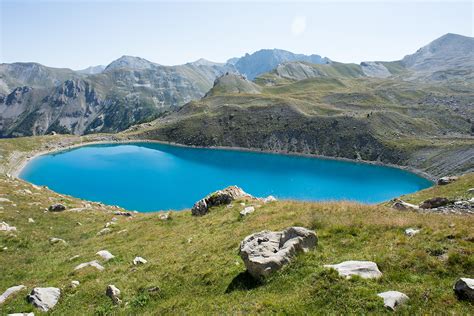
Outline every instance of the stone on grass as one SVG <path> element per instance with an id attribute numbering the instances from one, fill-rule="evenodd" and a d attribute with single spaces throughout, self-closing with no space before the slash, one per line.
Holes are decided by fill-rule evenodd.
<path id="1" fill-rule="evenodd" d="M 110 251 L 105 250 L 101 250 L 96 253 L 96 254 L 103 258 L 106 261 L 110 260 L 116 257 L 109 252 Z"/>
<path id="2" fill-rule="evenodd" d="M 52 287 L 42 288 L 38 287 L 33 289 L 31 293 L 27 296 L 27 300 L 40 310 L 46 312 L 53 308 L 57 303 L 60 297 L 61 292 L 59 288 Z"/>
<path id="3" fill-rule="evenodd" d="M 119 298 L 120 294 L 121 293 L 119 289 L 113 285 L 108 285 L 106 291 L 106 295 L 108 296 L 112 299 L 113 303 L 118 305 L 119 304 L 121 303 L 121 299 Z"/>
<path id="4" fill-rule="evenodd" d="M 66 241 L 60 238 L 53 237 L 52 236 L 49 240 L 50 243 L 53 244 L 61 243 L 66 244 Z"/>
<path id="5" fill-rule="evenodd" d="M 445 176 L 447 177 L 442 177 L 438 179 L 437 184 L 440 185 L 445 185 L 453 182 L 459 179 L 455 176 Z"/>
<path id="6" fill-rule="evenodd" d="M 460 278 L 455 284 L 453 289 L 457 297 L 461 300 L 465 300 L 469 301 L 474 302 L 474 279 L 470 278 Z"/>
<path id="7" fill-rule="evenodd" d="M 12 226 L 11 226 L 7 223 L 2 221 L 1 223 L 0 221 L 0 231 L 7 231 L 5 232 L 17 231 L 16 227 Z"/>
<path id="8" fill-rule="evenodd" d="M 143 264 L 147 263 L 147 259 L 146 261 L 144 258 L 138 256 L 133 259 L 133 263 L 134 265 Z"/>
<path id="9" fill-rule="evenodd" d="M 382 276 L 382 273 L 380 272 L 376 263 L 369 261 L 346 261 L 341 263 L 332 265 L 323 265 L 327 268 L 332 268 L 338 271 L 339 275 L 348 278 L 350 278 L 355 275 L 359 276 L 366 279 L 378 278 Z"/>
<path id="10" fill-rule="evenodd" d="M 421 231 L 421 229 L 411 228 L 407 228 L 405 231 L 405 235 L 409 236 L 410 237 L 411 237 L 417 234 Z"/>
<path id="11" fill-rule="evenodd" d="M 240 255 L 248 271 L 254 278 L 261 279 L 282 268 L 284 264 L 288 264 L 297 252 L 305 252 L 315 247 L 317 242 L 317 238 L 315 232 L 302 227 L 290 227 L 282 231 L 277 232 L 265 231 L 259 232 L 246 237 L 240 244 Z"/>
<path id="12" fill-rule="evenodd" d="M 250 207 L 246 207 L 240 212 L 240 216 L 242 216 L 243 217 L 252 213 L 256 210 L 255 209 L 253 206 L 248 206 Z"/>
<path id="13" fill-rule="evenodd" d="M 162 220 L 170 220 L 171 218 L 171 213 L 169 212 L 165 212 L 167 213 L 160 213 L 159 215 L 159 219 Z"/>
<path id="14" fill-rule="evenodd" d="M 467 190 L 467 193 L 472 194 L 474 194 L 474 188 L 471 188 Z"/>
<path id="15" fill-rule="evenodd" d="M 442 197 L 435 197 L 424 201 L 420 206 L 420 208 L 425 209 L 431 209 L 436 208 L 447 205 L 450 201 L 446 198 Z"/>
<path id="16" fill-rule="evenodd" d="M 66 210 L 66 208 L 63 204 L 57 203 L 58 204 L 54 204 L 50 206 L 49 206 L 48 210 L 51 212 L 60 212 Z"/>
<path id="17" fill-rule="evenodd" d="M 104 226 L 104 228 L 110 228 L 108 227 L 112 226 L 117 224 L 114 222 L 107 222 Z"/>
<path id="18" fill-rule="evenodd" d="M 34 316 L 36 315 L 32 312 L 28 313 L 16 313 L 8 314 L 8 316 Z"/>
<path id="19" fill-rule="evenodd" d="M 90 266 L 91 267 L 93 267 L 100 271 L 103 271 L 105 268 L 101 265 L 100 264 L 97 260 L 93 260 L 93 261 L 82 263 L 76 266 L 74 270 L 76 271 Z"/>
<path id="20" fill-rule="evenodd" d="M 403 304 L 409 300 L 409 297 L 405 294 L 401 292 L 395 291 L 388 291 L 380 293 L 376 295 L 380 297 L 384 300 L 384 306 L 389 309 L 393 311 L 399 306 L 403 305 Z"/>
<path id="21" fill-rule="evenodd" d="M 399 210 L 418 210 L 419 208 L 418 206 L 398 199 L 395 199 L 392 205 L 392 208 Z"/>
<path id="22" fill-rule="evenodd" d="M 71 281 L 71 287 L 74 288 L 78 287 L 80 284 L 80 282 L 76 280 L 72 280 L 74 281 Z"/>
<path id="23" fill-rule="evenodd" d="M 245 192 L 240 188 L 236 186 L 230 186 L 226 188 L 212 193 L 200 200 L 195 203 L 192 209 L 192 215 L 197 216 L 201 216 L 206 214 L 209 212 L 209 208 L 221 205 L 230 204 L 233 200 L 246 197 L 251 199 L 251 196 Z"/>
<path id="24" fill-rule="evenodd" d="M 24 285 L 18 285 L 9 288 L 1 295 L 0 296 L 0 304 L 4 303 L 8 298 L 9 297 L 17 292 L 18 292 L 26 288 Z"/>
<path id="25" fill-rule="evenodd" d="M 4 198 L 0 197 L 0 203 L 12 203 L 12 201 L 7 198 Z"/>
<path id="26" fill-rule="evenodd" d="M 35 223 L 34 219 L 32 218 L 28 218 L 28 222 L 31 223 Z"/>
<path id="27" fill-rule="evenodd" d="M 112 230 L 111 228 L 104 228 L 100 230 L 97 234 L 99 236 L 107 234 L 113 231 Z"/>

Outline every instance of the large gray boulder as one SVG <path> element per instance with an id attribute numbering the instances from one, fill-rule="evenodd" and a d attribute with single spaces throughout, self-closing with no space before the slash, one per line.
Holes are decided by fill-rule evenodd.
<path id="1" fill-rule="evenodd" d="M 405 294 L 401 292 L 395 291 L 389 291 L 377 294 L 377 296 L 381 297 L 384 301 L 384 306 L 389 309 L 393 311 L 399 306 L 403 305 L 403 304 L 409 300 L 409 297 Z"/>
<path id="2" fill-rule="evenodd" d="M 230 204 L 233 200 L 246 197 L 249 198 L 253 197 L 242 190 L 242 189 L 236 186 L 230 186 L 226 188 L 215 192 L 196 202 L 193 207 L 191 211 L 193 216 L 201 216 L 206 214 L 209 212 L 209 208 L 221 205 Z"/>
<path id="3" fill-rule="evenodd" d="M 240 244 L 240 255 L 248 271 L 254 278 L 263 279 L 275 271 L 281 269 L 283 265 L 288 264 L 297 252 L 305 252 L 315 247 L 317 242 L 317 238 L 315 232 L 302 227 L 290 227 L 282 231 L 278 232 L 264 231 L 256 233 L 246 237 Z"/>
<path id="4" fill-rule="evenodd" d="M 323 265 L 327 268 L 332 268 L 338 271 L 339 275 L 347 278 L 351 278 L 352 276 L 357 275 L 363 278 L 367 279 L 378 278 L 382 276 L 382 273 L 380 272 L 376 263 L 369 261 L 346 261 L 341 263 L 332 265 Z"/>
<path id="5" fill-rule="evenodd" d="M 31 293 L 27 296 L 27 300 L 40 310 L 46 312 L 53 308 L 57 303 L 60 297 L 61 292 L 59 288 L 52 287 L 42 288 L 37 287 L 33 289 Z"/>
<path id="6" fill-rule="evenodd" d="M 4 303 L 10 296 L 26 288 L 24 285 L 17 285 L 19 286 L 14 286 L 9 288 L 1 295 L 0 296 L 0 304 Z"/>
<path id="7" fill-rule="evenodd" d="M 474 279 L 468 278 L 460 278 L 455 284 L 453 289 L 456 295 L 459 299 L 474 302 Z"/>

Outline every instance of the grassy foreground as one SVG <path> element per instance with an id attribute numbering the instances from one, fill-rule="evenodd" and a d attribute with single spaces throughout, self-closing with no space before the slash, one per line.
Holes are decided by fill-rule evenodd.
<path id="1" fill-rule="evenodd" d="M 73 314 L 235 314 L 251 313 L 306 314 L 388 313 L 376 293 L 395 289 L 408 294 L 410 301 L 396 312 L 403 314 L 471 314 L 474 307 L 471 303 L 458 301 L 451 288 L 458 277 L 474 277 L 474 217 L 396 211 L 383 206 L 371 206 L 345 202 L 333 203 L 308 203 L 280 201 L 262 205 L 251 215 L 240 220 L 239 212 L 243 207 L 237 202 L 230 208 L 213 208 L 210 214 L 200 218 L 192 217 L 190 211 L 173 212 L 171 221 L 161 221 L 158 214 L 137 214 L 132 218 L 113 215 L 114 208 L 85 202 L 0 175 L 0 197 L 7 198 L 13 203 L 1 202 L 0 219 L 18 228 L 16 233 L 0 232 L 0 292 L 13 285 L 23 284 L 28 287 L 0 306 L 0 314 L 34 311 L 36 315 L 42 314 L 24 299 L 33 287 L 55 286 L 62 289 L 60 301 L 50 313 L 58 315 Z M 316 230 L 319 241 L 315 250 L 298 256 L 295 261 L 262 284 L 253 283 L 244 273 L 245 269 L 237 251 L 240 241 L 249 234 L 266 229 L 279 230 L 292 225 L 304 226 Z M 375 260 L 383 274 L 380 280 L 342 279 L 333 271 L 325 269 L 322 265 L 351 260 Z M 123 305 L 115 307 L 105 293 L 107 284 L 115 284 L 122 292 Z M 70 208 L 86 206 L 82 212 L 67 211 L 59 213 L 45 212 L 45 207 L 59 201 Z M 90 268 L 74 273 L 75 265 L 98 259 L 105 268 L 102 272 Z M 114 217 L 119 218 L 111 233 L 103 236 L 96 235 Z M 103 249 L 108 250 L 117 257 L 105 263 L 94 253 Z M 404 236 L 404 228 L 419 227 L 422 232 L 412 237 Z M 146 265 L 132 266 L 134 256 L 141 256 L 149 261 Z M 63 238 L 68 244 L 49 244 L 49 237 Z M 473 184 L 472 174 L 464 178 L 463 191 Z M 71 280 L 79 280 L 81 284 L 75 290 L 70 287 Z M 161 291 L 150 293 L 145 289 L 158 286 Z M 446 190 L 457 187 L 454 183 L 442 188 Z M 248 205 L 260 205 L 254 201 L 243 201 Z M 35 222 L 30 224 L 27 218 L 33 218 Z M 81 256 L 71 261 L 74 255 Z"/>

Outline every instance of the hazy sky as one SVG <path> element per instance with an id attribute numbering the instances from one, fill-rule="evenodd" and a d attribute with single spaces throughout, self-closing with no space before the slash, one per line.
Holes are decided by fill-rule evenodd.
<path id="1" fill-rule="evenodd" d="M 106 64 L 123 55 L 139 56 L 158 63 L 167 65 L 180 64 L 203 57 L 215 61 L 222 61 L 264 48 L 282 48 L 296 53 L 317 54 L 342 62 L 359 62 L 365 60 L 397 60 L 447 32 L 473 36 L 473 2 L 425 2 L 401 1 L 391 2 L 371 1 L 367 2 L 349 1 L 284 2 L 280 1 L 241 2 L 219 1 L 208 2 L 160 1 L 44 1 L 0 0 L 0 62 L 35 61 L 49 66 L 79 69 L 91 65 Z"/>

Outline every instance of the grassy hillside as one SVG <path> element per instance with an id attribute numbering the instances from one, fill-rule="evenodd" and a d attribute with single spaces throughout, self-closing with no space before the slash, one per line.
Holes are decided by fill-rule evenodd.
<path id="1" fill-rule="evenodd" d="M 262 205 L 254 201 L 241 201 L 249 205 L 258 205 L 255 213 L 243 219 L 238 214 L 243 207 L 236 202 L 232 208 L 218 207 L 202 218 L 192 217 L 189 211 L 173 212 L 171 221 L 161 221 L 158 214 L 137 214 L 130 218 L 112 215 L 114 208 L 87 203 L 1 176 L 0 181 L 1 197 L 10 199 L 12 203 L 2 202 L 1 219 L 18 228 L 16 233 L 1 233 L 0 290 L 20 283 L 28 287 L 0 306 L 0 313 L 36 311 L 25 299 L 26 294 L 35 286 L 55 286 L 61 288 L 62 296 L 51 314 L 156 314 L 289 313 L 293 314 L 314 313 L 386 313 L 382 301 L 375 294 L 388 290 L 400 290 L 412 298 L 399 312 L 405 314 L 469 314 L 473 307 L 470 303 L 458 301 L 452 292 L 452 285 L 459 276 L 471 277 L 474 270 L 473 226 L 474 217 L 400 212 L 381 206 L 371 206 L 352 203 L 307 203 L 280 201 Z M 266 229 L 279 230 L 292 225 L 304 226 L 316 230 L 319 240 L 316 250 L 297 257 L 295 261 L 262 284 L 252 282 L 244 272 L 245 268 L 237 253 L 239 242 L 249 234 Z M 380 280 L 342 279 L 334 272 L 323 268 L 324 264 L 336 263 L 352 259 L 376 261 L 384 276 Z M 105 294 L 107 284 L 115 284 L 122 292 L 123 305 L 117 308 Z M 82 212 L 67 211 L 60 213 L 45 212 L 43 208 L 60 201 L 70 208 L 86 206 Z M 77 264 L 95 259 L 99 260 L 106 270 L 101 272 L 88 268 L 79 272 L 73 272 Z M 111 233 L 100 237 L 96 235 L 115 216 L 118 220 Z M 105 263 L 94 253 L 104 248 L 117 257 Z M 420 227 L 421 233 L 413 237 L 404 236 L 404 228 Z M 131 262 L 135 256 L 143 256 L 149 263 L 134 267 Z M 48 240 L 52 237 L 63 238 L 68 243 L 51 245 Z M 70 287 L 72 279 L 82 283 L 75 289 Z M 160 291 L 150 293 L 146 289 L 159 286 Z M 472 175 L 465 181 L 472 186 Z M 30 224 L 27 218 L 33 218 L 35 222 Z"/>

